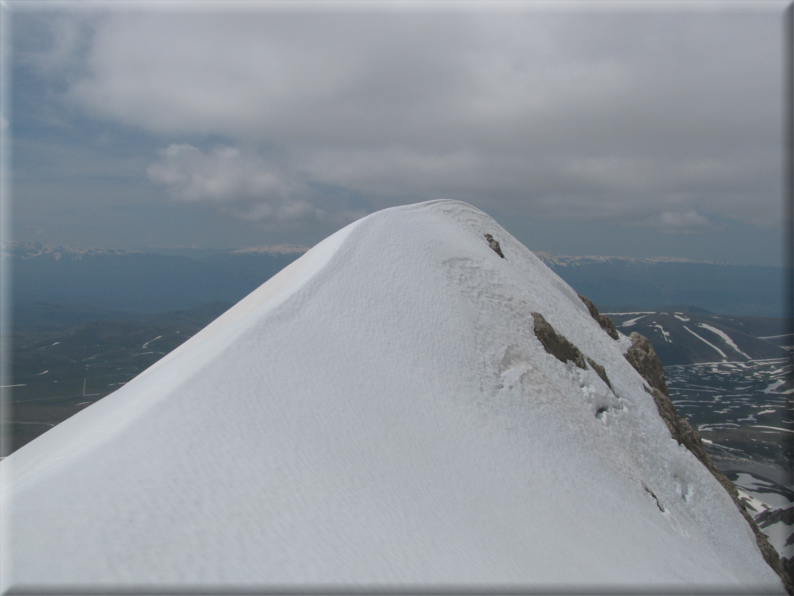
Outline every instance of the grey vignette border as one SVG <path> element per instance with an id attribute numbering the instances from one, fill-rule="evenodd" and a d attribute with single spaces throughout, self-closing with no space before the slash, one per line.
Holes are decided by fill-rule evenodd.
<path id="1" fill-rule="evenodd" d="M 135 596 L 174 595 L 219 596 L 223 595 L 236 596 L 362 596 L 366 595 L 381 596 L 452 596 L 456 595 L 467 596 L 483 595 L 500 596 L 731 596 L 761 596 L 781 593 L 770 586 L 738 589 L 734 586 L 710 586 L 706 589 L 676 585 L 647 587 L 643 586 L 607 585 L 596 587 L 576 585 L 564 585 L 540 584 L 536 586 L 475 584 L 388 585 L 362 584 L 310 584 L 303 586 L 252 586 L 248 585 L 232 586 L 172 586 L 159 588 L 152 586 L 132 586 L 122 589 L 109 585 L 77 585 L 62 590 L 32 586 L 9 589 L 5 594 L 9 596 L 87 596 L 112 595 Z"/>
<path id="2" fill-rule="evenodd" d="M 784 307 L 789 316 L 787 331 L 794 336 L 794 2 L 790 2 L 783 14 L 783 25 L 784 29 L 783 40 L 783 92 L 784 156 L 783 207 L 782 212 L 785 219 L 783 244 L 784 284 Z M 790 446 L 789 452 L 794 458 L 794 436 L 789 438 Z M 790 351 L 789 358 L 793 369 L 791 374 L 794 375 L 794 351 Z M 794 459 L 789 464 L 789 472 L 794 475 Z M 791 407 L 794 407 L 794 395 L 789 399 Z"/>
<path id="3" fill-rule="evenodd" d="M 342 596 L 415 594 L 432 596 L 490 594 L 497 596 L 529 595 L 570 596 L 644 595 L 655 596 L 703 595 L 748 596 L 770 593 L 760 589 L 749 591 L 727 586 L 700 590 L 678 586 L 661 587 L 633 586 L 564 586 L 544 584 L 535 586 L 451 585 L 334 585 L 310 584 L 303 586 L 232 586 L 219 584 L 214 586 L 148 586 L 144 585 L 121 587 L 112 584 L 98 585 L 85 584 L 59 588 L 39 586 L 11 587 L 5 595 L 85 595 L 116 594 L 128 596 L 173 595 L 272 595 L 281 594 L 293 596 L 314 595 Z M 794 315 L 794 115 L 792 108 L 794 101 L 794 1 L 784 10 L 784 103 L 785 151 L 783 215 L 787 224 L 784 228 L 785 304 L 789 314 Z M 0 111 L 8 121 L 6 128 L 0 132 L 0 241 L 13 242 L 13 189 L 10 181 L 13 164 L 11 144 L 13 113 L 10 88 L 13 83 L 11 74 L 13 9 L 9 2 L 0 0 Z M 11 360 L 10 341 L 13 322 L 13 307 L 11 300 L 13 273 L 10 258 L 0 262 L 0 349 L 4 355 L 0 362 L 0 386 L 11 385 Z M 4 528 L 0 527 L 0 575 L 6 568 L 8 554 Z M 5 414 L 11 406 L 10 389 L 0 388 L 0 410 Z M 0 445 L 5 446 L 9 439 L 0 429 Z M 794 333 L 794 316 L 791 317 L 788 331 Z"/>
<path id="4" fill-rule="evenodd" d="M 6 0 L 0 0 L 0 113 L 6 120 L 6 126 L 0 129 L 0 241 L 9 242 L 13 240 L 12 228 L 13 214 L 12 185 L 10 180 L 12 173 L 12 146 L 11 142 L 12 124 L 11 85 L 12 45 L 11 40 L 13 23 L 12 8 Z M 6 386 L 11 384 L 11 350 L 12 316 L 13 312 L 11 303 L 12 265 L 9 259 L 0 260 L 0 352 L 2 356 L 0 360 L 0 417 L 5 418 L 11 406 L 10 390 Z M 0 451 L 7 454 L 8 439 L 0 426 Z M 0 574 L 3 567 L 0 563 Z"/>

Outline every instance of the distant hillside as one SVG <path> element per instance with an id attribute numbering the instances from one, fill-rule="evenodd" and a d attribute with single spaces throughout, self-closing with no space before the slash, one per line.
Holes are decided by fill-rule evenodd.
<path id="1" fill-rule="evenodd" d="M 611 318 L 618 330 L 626 334 L 636 331 L 645 336 L 651 341 L 663 365 L 667 366 L 714 362 L 742 362 L 790 357 L 792 338 L 789 319 L 716 315 L 702 311 L 698 312 L 679 310 L 639 311 L 624 313 L 605 313 Z"/>
<path id="2" fill-rule="evenodd" d="M 753 316 L 782 317 L 790 316 L 784 300 L 785 269 L 777 267 L 729 265 L 669 258 L 636 259 L 625 257 L 584 256 L 580 257 L 537 252 L 539 258 L 578 292 L 588 297 L 602 310 L 616 310 L 616 305 L 632 305 L 637 309 L 652 310 L 669 305 L 682 304 L 693 305 L 716 313 Z"/>
<path id="3" fill-rule="evenodd" d="M 130 251 L 44 245 L 39 243 L 9 243 L 2 246 L 2 259 L 11 259 L 13 266 L 13 295 L 16 305 L 40 302 L 80 304 L 140 312 L 157 312 L 190 308 L 215 301 L 237 302 L 307 250 L 306 246 L 286 245 L 254 247 L 242 249 L 158 248 Z M 588 297 L 602 310 L 617 310 L 616 305 L 634 305 L 632 310 L 652 310 L 669 305 L 686 304 L 722 314 L 776 317 L 789 316 L 783 298 L 783 268 L 727 265 L 667 258 L 635 259 L 625 257 L 569 256 L 538 252 L 539 257 L 578 292 Z"/>
<path id="4" fill-rule="evenodd" d="M 12 354 L 2 354 L 11 362 L 13 417 L 9 420 L 1 420 L 3 437 L 7 440 L 2 456 L 20 447 L 71 416 L 117 389 L 181 344 L 233 305 L 227 302 L 215 302 L 187 310 L 154 314 L 142 314 L 81 305 L 35 303 L 20 307 L 15 317 L 11 345 Z"/>

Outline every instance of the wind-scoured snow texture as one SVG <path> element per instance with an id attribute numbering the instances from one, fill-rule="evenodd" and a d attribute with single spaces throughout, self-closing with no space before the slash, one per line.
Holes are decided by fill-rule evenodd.
<path id="1" fill-rule="evenodd" d="M 605 334 L 573 290 L 486 214 L 458 201 L 437 201 L 378 212 L 332 235 L 137 379 L 31 442 L 0 463 L 4 539 L 2 589 L 207 589 L 316 587 L 490 589 L 574 591 L 593 590 L 783 593 L 782 583 L 762 559 L 754 535 L 724 489 L 685 447 L 673 440 L 641 378 L 623 356 L 630 340 Z M 582 369 L 549 355 L 534 333 L 534 311 L 586 356 L 605 368 L 612 390 L 591 366 Z M 503 259 L 490 248 L 486 233 L 500 243 Z"/>

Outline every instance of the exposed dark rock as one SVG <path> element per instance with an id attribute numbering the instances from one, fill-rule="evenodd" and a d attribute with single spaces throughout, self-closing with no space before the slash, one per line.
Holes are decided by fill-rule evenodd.
<path id="1" fill-rule="evenodd" d="M 534 329 L 536 335 L 548 353 L 554 356 L 562 362 L 566 362 L 570 361 L 580 368 L 585 369 L 585 359 L 580 350 L 563 336 L 556 333 L 553 328 L 540 313 L 532 313 L 535 322 Z M 604 368 L 589 357 L 586 360 L 589 365 L 608 386 L 612 388 L 611 384 Z"/>
<path id="2" fill-rule="evenodd" d="M 596 363 L 595 361 L 588 357 L 587 361 L 590 366 L 598 375 L 611 390 L 612 387 L 605 370 L 604 367 Z"/>
<path id="3" fill-rule="evenodd" d="M 790 595 L 794 596 L 794 586 L 778 553 L 763 534 L 755 521 L 745 508 L 734 485 L 713 463 L 710 456 L 703 447 L 700 435 L 685 419 L 677 415 L 675 407 L 670 399 L 661 363 L 647 338 L 634 331 L 630 336 L 632 344 L 625 357 L 649 384 L 652 389 L 645 388 L 652 396 L 660 414 L 675 440 L 689 449 L 720 483 L 729 494 L 755 534 L 757 543 L 765 560 L 780 577 Z"/>
<path id="4" fill-rule="evenodd" d="M 583 356 L 579 349 L 570 342 L 563 336 L 556 333 L 552 327 L 541 314 L 533 312 L 535 334 L 545 348 L 547 352 L 554 356 L 559 360 L 563 362 L 572 361 L 577 367 L 585 369 L 585 361 Z"/>
<path id="5" fill-rule="evenodd" d="M 793 557 L 783 558 L 781 560 L 784 568 L 788 574 L 790 578 L 794 576 L 794 555 Z"/>
<path id="6" fill-rule="evenodd" d="M 653 347 L 648 339 L 637 332 L 633 332 L 630 336 L 632 344 L 625 356 L 628 361 L 640 374 L 648 383 L 652 387 L 658 389 L 663 393 L 669 397 L 669 392 L 665 380 L 663 367 Z"/>
<path id="7" fill-rule="evenodd" d="M 579 297 L 587 307 L 591 315 L 599 324 L 613 339 L 618 340 L 619 336 L 617 331 L 611 319 L 605 315 L 600 315 L 595 305 L 590 300 L 580 294 Z"/>
<path id="8" fill-rule="evenodd" d="M 645 488 L 646 492 L 648 492 L 655 501 L 657 506 L 661 512 L 665 511 L 664 507 L 662 506 L 658 498 L 653 491 L 651 491 L 647 486 L 643 488 Z"/>
<path id="9" fill-rule="evenodd" d="M 765 528 L 779 522 L 782 522 L 787 525 L 791 525 L 794 524 L 794 507 L 790 507 L 786 509 L 766 510 L 756 516 L 755 520 L 761 528 Z"/>
<path id="10" fill-rule="evenodd" d="M 493 238 L 492 234 L 484 234 L 485 238 L 488 240 L 490 248 L 496 252 L 501 258 L 505 258 L 502 252 L 499 242 Z"/>
<path id="11" fill-rule="evenodd" d="M 789 595 L 794 595 L 794 583 L 791 579 L 791 575 L 777 552 L 760 530 L 750 514 L 745 509 L 739 509 L 755 534 L 758 545 L 765 560 L 781 579 Z"/>

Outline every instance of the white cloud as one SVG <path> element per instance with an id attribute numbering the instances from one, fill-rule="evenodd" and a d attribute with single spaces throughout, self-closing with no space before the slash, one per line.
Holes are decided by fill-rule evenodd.
<path id="1" fill-rule="evenodd" d="M 296 194 L 305 193 L 305 187 L 289 178 L 258 155 L 228 146 L 219 146 L 206 153 L 189 144 L 173 144 L 160 151 L 160 160 L 147 168 L 148 177 L 154 183 L 165 187 L 174 199 L 189 202 L 205 202 L 223 206 L 235 216 L 252 221 L 279 221 L 322 218 L 324 214 L 321 209 L 313 209 L 305 200 L 294 198 Z"/>
<path id="2" fill-rule="evenodd" d="M 362 216 L 364 212 L 347 209 L 342 202 L 333 203 L 315 191 L 297 174 L 289 173 L 283 168 L 252 151 L 223 145 L 206 152 L 190 144 L 173 144 L 159 151 L 160 159 L 147 168 L 147 174 L 151 182 L 165 188 L 171 197 L 178 201 L 208 203 L 237 218 L 262 224 L 296 221 L 346 224 Z M 333 208 L 333 215 L 327 210 Z"/>
<path id="3" fill-rule="evenodd" d="M 268 202 L 281 202 L 287 200 L 291 192 L 295 192 L 298 185 L 284 180 L 284 176 L 258 156 L 242 152 L 237 148 L 220 145 L 207 154 L 190 144 L 173 144 L 160 151 L 160 161 L 149 166 L 147 173 L 152 182 L 166 187 L 174 198 L 185 201 L 233 202 L 243 199 L 256 199 Z"/>

